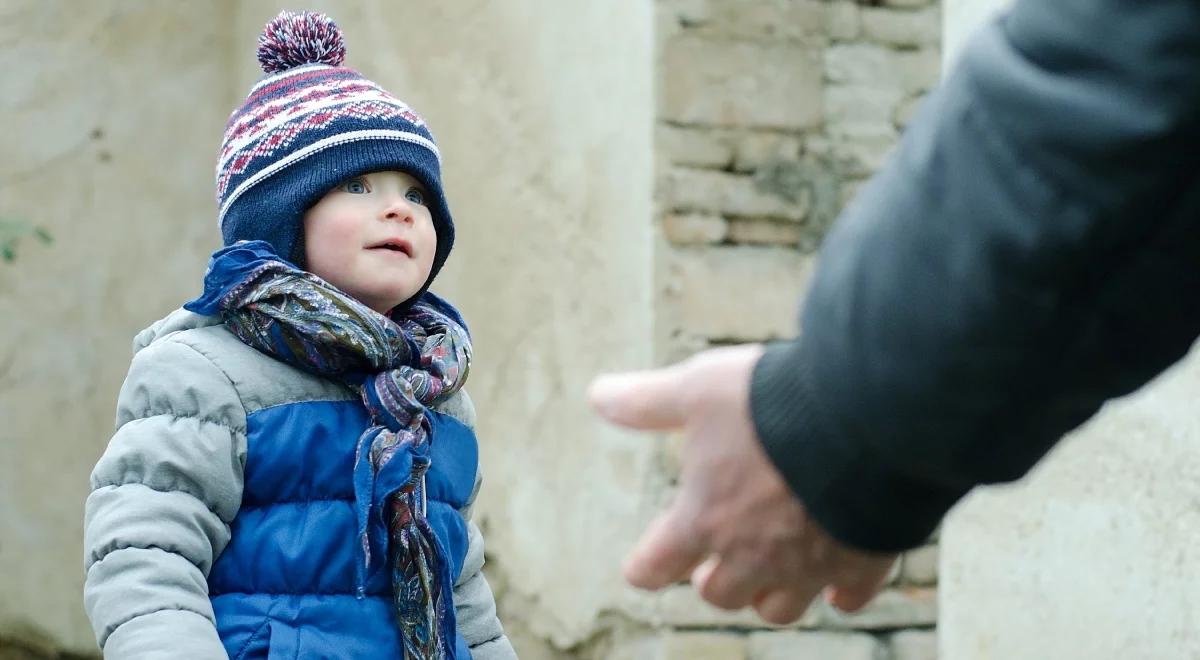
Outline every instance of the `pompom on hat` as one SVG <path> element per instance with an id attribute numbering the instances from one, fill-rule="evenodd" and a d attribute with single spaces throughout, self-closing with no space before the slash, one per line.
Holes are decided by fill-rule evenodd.
<path id="1" fill-rule="evenodd" d="M 419 180 L 429 193 L 427 201 L 437 233 L 437 250 L 426 288 L 443 265 L 454 242 L 454 226 L 441 185 L 439 152 L 433 136 L 421 117 L 412 108 L 354 70 L 341 66 L 347 50 L 340 30 L 330 18 L 317 12 L 282 12 L 267 24 L 259 38 L 258 59 L 266 75 L 252 87 L 245 101 L 233 112 L 227 123 L 216 170 L 216 189 L 221 233 L 226 246 L 241 240 L 262 240 L 270 243 L 280 256 L 303 263 L 303 214 L 335 186 L 352 177 L 383 170 L 403 171 Z"/>

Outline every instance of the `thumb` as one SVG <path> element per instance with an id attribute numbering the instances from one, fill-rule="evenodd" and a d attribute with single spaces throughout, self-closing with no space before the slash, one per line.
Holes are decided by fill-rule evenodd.
<path id="1" fill-rule="evenodd" d="M 594 411 L 607 420 L 618 425 L 640 430 L 669 430 L 683 427 L 685 420 L 683 401 L 684 378 L 678 365 L 662 369 L 602 375 L 593 380 L 588 391 L 588 401 Z"/>

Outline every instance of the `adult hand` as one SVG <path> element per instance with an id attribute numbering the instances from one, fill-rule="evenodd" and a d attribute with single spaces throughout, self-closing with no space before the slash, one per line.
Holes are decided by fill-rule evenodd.
<path id="1" fill-rule="evenodd" d="M 680 487 L 673 504 L 652 524 L 624 565 L 624 577 L 635 587 L 656 590 L 689 577 L 704 600 L 727 610 L 751 605 L 769 622 L 783 624 L 799 618 L 823 588 L 834 605 L 848 612 L 862 607 L 879 591 L 896 556 L 861 552 L 834 541 L 812 520 L 764 452 L 751 421 L 749 407 L 750 377 L 763 349 L 759 345 L 748 345 L 705 351 L 680 364 L 658 370 L 601 376 L 593 382 L 589 392 L 590 405 L 605 419 L 620 426 L 647 431 L 682 431 L 684 438 Z"/>

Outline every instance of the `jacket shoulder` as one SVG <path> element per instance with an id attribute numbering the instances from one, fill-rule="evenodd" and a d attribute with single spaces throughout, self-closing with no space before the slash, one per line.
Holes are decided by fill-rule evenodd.
<path id="1" fill-rule="evenodd" d="M 283 404 L 314 400 L 335 401 L 358 399 L 357 394 L 342 383 L 306 372 L 267 355 L 245 344 L 222 324 L 177 331 L 158 339 L 146 351 L 161 345 L 172 344 L 186 346 L 201 355 L 224 373 L 237 392 L 247 415 L 261 409 Z"/>

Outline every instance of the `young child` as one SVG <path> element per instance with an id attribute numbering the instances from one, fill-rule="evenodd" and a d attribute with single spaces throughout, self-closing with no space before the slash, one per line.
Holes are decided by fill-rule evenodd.
<path id="1" fill-rule="evenodd" d="M 119 397 L 116 434 L 93 471 L 85 518 L 86 608 L 106 658 L 516 658 L 496 616 L 493 595 L 482 575 L 483 541 L 468 512 L 480 484 L 473 408 L 463 389 L 472 350 L 464 321 L 453 307 L 427 290 L 451 251 L 455 230 L 442 192 L 438 148 L 420 116 L 372 82 L 342 65 L 345 49 L 336 25 L 321 14 L 283 12 L 265 27 L 257 54 L 266 74 L 228 121 L 217 169 L 219 220 L 225 247 L 212 255 L 201 296 L 138 335 L 132 365 Z"/>

